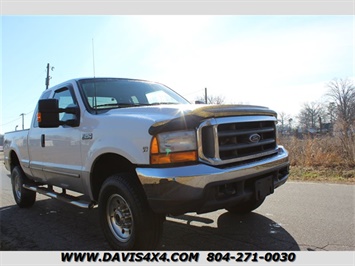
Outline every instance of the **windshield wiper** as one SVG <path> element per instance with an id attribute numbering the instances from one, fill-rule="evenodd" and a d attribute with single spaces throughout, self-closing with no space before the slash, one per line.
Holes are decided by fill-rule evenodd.
<path id="1" fill-rule="evenodd" d="M 141 106 L 141 104 L 127 103 L 109 103 L 107 104 L 99 104 L 92 107 L 95 108 L 102 107 L 106 107 L 111 108 L 109 107 L 121 108 L 137 106 Z"/>
<path id="2" fill-rule="evenodd" d="M 175 102 L 153 102 L 155 103 L 146 104 L 149 105 L 163 105 L 168 104 L 166 105 L 175 104 L 179 104 Z"/>
<path id="3" fill-rule="evenodd" d="M 169 104 L 179 104 L 175 102 L 155 102 L 153 103 L 110 103 L 94 105 L 93 108 L 96 109 L 102 107 L 100 108 L 105 109 L 105 107 L 110 108 L 122 108 L 131 107 L 148 106 L 160 105 Z"/>

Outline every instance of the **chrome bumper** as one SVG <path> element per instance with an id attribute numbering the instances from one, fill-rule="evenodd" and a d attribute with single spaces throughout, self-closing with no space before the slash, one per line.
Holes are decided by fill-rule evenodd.
<path id="1" fill-rule="evenodd" d="M 277 155 L 261 160 L 227 168 L 219 168 L 204 164 L 191 165 L 178 167 L 162 168 L 149 168 L 137 167 L 136 171 L 145 191 L 151 207 L 156 213 L 169 213 L 178 214 L 192 211 L 199 212 L 211 211 L 222 208 L 247 200 L 253 196 L 254 190 L 245 185 L 251 183 L 247 180 L 256 180 L 266 176 L 273 176 L 274 189 L 286 182 L 288 175 L 289 162 L 288 153 L 282 146 L 279 146 Z M 231 195 L 225 199 L 216 199 L 215 195 L 222 186 L 226 186 L 233 183 L 233 187 L 238 186 L 238 193 Z M 251 186 L 255 186 L 253 182 Z"/>

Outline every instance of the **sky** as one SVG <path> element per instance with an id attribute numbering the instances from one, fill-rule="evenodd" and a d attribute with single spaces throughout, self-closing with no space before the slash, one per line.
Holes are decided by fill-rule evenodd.
<path id="1" fill-rule="evenodd" d="M 120 77 L 144 79 L 160 82 L 168 86 L 192 102 L 204 95 L 205 87 L 210 95 L 225 97 L 225 103 L 262 105 L 294 117 L 298 114 L 303 104 L 323 100 L 327 90 L 326 84 L 335 78 L 349 78 L 355 80 L 354 68 L 355 16 L 337 15 L 190 15 L 143 15 L 63 16 L 1 16 L 2 36 L 2 80 L 0 96 L 0 133 L 23 128 L 20 114 L 24 113 L 24 129 L 29 127 L 37 100 L 45 88 L 46 67 L 48 63 L 55 68 L 50 71 L 50 87 L 70 79 L 82 77 Z"/>

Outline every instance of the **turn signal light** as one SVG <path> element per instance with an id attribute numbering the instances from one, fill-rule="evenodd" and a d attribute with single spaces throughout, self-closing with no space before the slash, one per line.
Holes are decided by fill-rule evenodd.
<path id="1" fill-rule="evenodd" d="M 197 151 L 195 150 L 191 151 L 176 151 L 174 152 L 169 150 L 161 151 L 160 152 L 159 145 L 159 141 L 157 137 L 153 137 L 152 142 L 150 146 L 150 163 L 153 164 L 164 164 L 175 163 L 192 162 L 197 161 Z"/>
<path id="2" fill-rule="evenodd" d="M 197 159 L 197 152 L 195 151 L 188 151 L 186 152 L 181 152 L 166 154 L 151 154 L 151 160 L 150 158 L 151 164 L 163 164 L 176 163 L 185 162 L 196 161 Z"/>
<path id="3" fill-rule="evenodd" d="M 37 114 L 37 122 L 39 122 L 39 124 L 42 120 L 41 114 L 39 111 Z"/>

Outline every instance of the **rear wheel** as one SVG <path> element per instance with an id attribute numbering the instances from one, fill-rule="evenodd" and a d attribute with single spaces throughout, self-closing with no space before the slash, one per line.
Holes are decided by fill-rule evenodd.
<path id="1" fill-rule="evenodd" d="M 264 202 L 265 198 L 261 198 L 263 199 L 256 200 L 252 200 L 232 206 L 231 206 L 225 209 L 230 212 L 230 213 L 242 215 L 247 214 L 251 212 L 256 209 Z"/>
<path id="2" fill-rule="evenodd" d="M 128 174 L 120 174 L 112 176 L 105 181 L 101 189 L 99 199 L 99 210 L 100 220 L 104 234 L 109 243 L 113 249 L 124 250 L 147 250 L 156 248 L 160 240 L 162 233 L 164 217 L 153 213 L 149 206 L 144 194 L 144 192 L 139 183 L 135 181 L 135 176 Z"/>
<path id="3" fill-rule="evenodd" d="M 28 208 L 32 206 L 35 202 L 36 198 L 36 192 L 23 188 L 23 185 L 26 184 L 30 183 L 30 181 L 26 176 L 20 166 L 15 166 L 12 171 L 11 174 L 12 187 L 14 198 L 18 206 L 22 208 Z"/>

